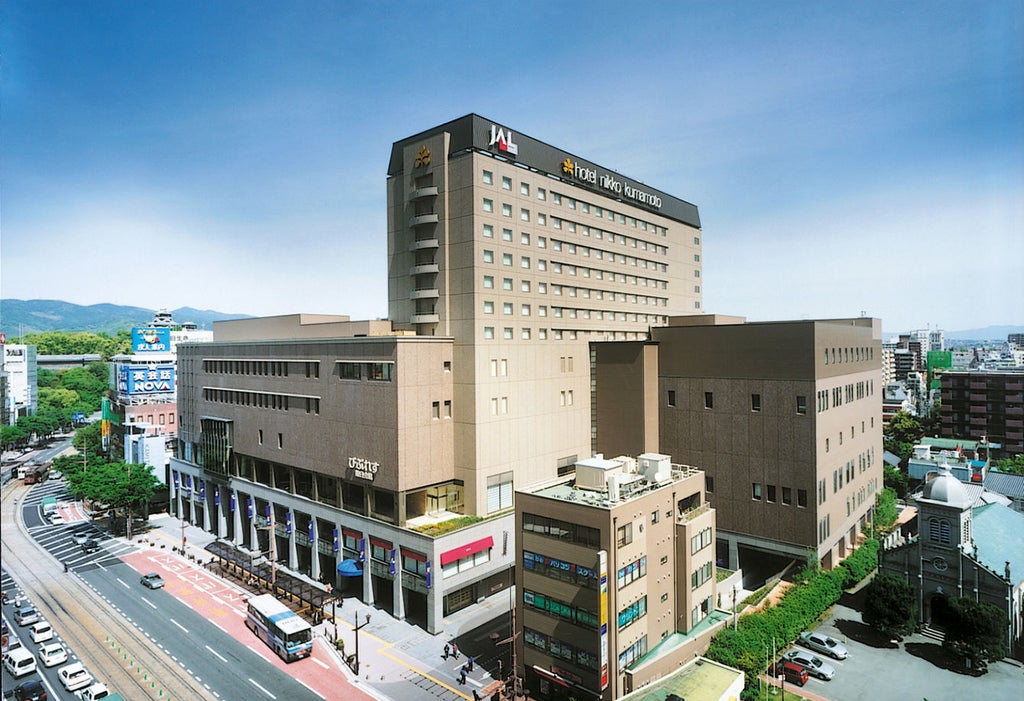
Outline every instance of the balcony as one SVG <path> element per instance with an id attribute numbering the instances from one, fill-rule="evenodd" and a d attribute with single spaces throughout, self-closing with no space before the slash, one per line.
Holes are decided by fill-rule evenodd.
<path id="1" fill-rule="evenodd" d="M 410 292 L 410 300 L 425 299 L 435 299 L 439 297 L 439 291 L 436 289 L 424 288 L 426 289 L 418 289 Z"/>
<path id="2" fill-rule="evenodd" d="M 971 405 L 969 408 L 970 413 L 975 414 L 986 414 L 987 410 L 985 406 L 981 405 Z"/>
<path id="3" fill-rule="evenodd" d="M 410 251 L 414 251 L 430 249 L 436 249 L 440 246 L 437 238 L 428 238 L 426 239 L 418 239 L 411 242 L 409 248 Z"/>
<path id="4" fill-rule="evenodd" d="M 439 272 L 439 265 L 435 263 L 430 263 L 428 264 L 424 264 L 413 266 L 410 270 L 410 275 L 435 274 Z"/>
<path id="5" fill-rule="evenodd" d="M 981 382 L 973 381 L 969 383 L 969 388 L 972 390 L 987 390 L 987 384 L 983 381 Z"/>
<path id="6" fill-rule="evenodd" d="M 984 394 L 972 393 L 968 396 L 970 401 L 979 402 L 985 402 L 988 395 Z"/>
<path id="7" fill-rule="evenodd" d="M 1005 397 L 1005 402 L 1009 404 L 1010 403 L 1016 403 L 1018 404 L 1024 402 L 1024 395 L 1020 394 L 1007 394 Z"/>
<path id="8" fill-rule="evenodd" d="M 970 418 L 970 426 L 987 426 L 987 420 L 984 416 L 980 418 Z"/>
<path id="9" fill-rule="evenodd" d="M 429 197 L 437 196 L 439 191 L 437 186 L 429 186 L 412 190 L 409 192 L 408 197 L 409 201 L 413 201 Z"/>
<path id="10" fill-rule="evenodd" d="M 1006 416 L 1024 416 L 1024 407 L 1006 407 L 1005 412 Z"/>
<path id="11" fill-rule="evenodd" d="M 430 224 L 436 224 L 439 220 L 438 214 L 434 213 L 428 213 L 413 216 L 409 220 L 409 226 L 413 227 Z"/>
<path id="12" fill-rule="evenodd" d="M 413 314 L 409 323 L 416 324 L 430 324 L 439 322 L 439 315 L 435 313 L 428 314 Z"/>
<path id="13" fill-rule="evenodd" d="M 1004 386 L 1005 391 L 1009 392 L 1012 391 L 1024 391 L 1024 382 L 1006 382 Z"/>

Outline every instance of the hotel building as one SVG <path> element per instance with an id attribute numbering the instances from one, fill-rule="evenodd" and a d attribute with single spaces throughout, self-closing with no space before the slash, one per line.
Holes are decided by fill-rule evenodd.
<path id="1" fill-rule="evenodd" d="M 701 312 L 701 230 L 696 206 L 476 115 L 469 115 L 394 143 L 388 170 L 388 233 L 389 322 L 353 322 L 345 317 L 293 316 L 215 323 L 213 343 L 179 345 L 179 442 L 172 468 L 172 507 L 189 520 L 246 549 L 267 552 L 272 529 L 279 561 L 313 578 L 335 580 L 336 567 L 349 560 L 363 567 L 357 595 L 438 633 L 446 616 L 510 584 L 515 560 L 514 490 L 571 471 L 580 458 L 598 450 L 592 382 L 597 341 L 643 341 L 671 316 Z M 647 433 L 637 452 L 656 448 L 656 430 Z"/>

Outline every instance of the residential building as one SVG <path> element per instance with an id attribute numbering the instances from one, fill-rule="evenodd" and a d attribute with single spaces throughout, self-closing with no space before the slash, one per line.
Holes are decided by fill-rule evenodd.
<path id="1" fill-rule="evenodd" d="M 1024 452 L 1024 370 L 1003 370 L 999 371 L 971 370 L 967 371 L 947 371 L 941 375 L 941 421 L 943 437 L 978 439 L 986 437 L 990 443 L 999 445 L 1003 454 L 1010 456 Z"/>
<path id="2" fill-rule="evenodd" d="M 803 560 L 812 549 L 827 568 L 834 565 L 852 550 L 882 485 L 882 411 L 879 320 L 867 318 L 749 323 L 739 317 L 672 317 L 668 326 L 651 330 L 659 349 L 661 451 L 684 463 L 700 466 L 706 473 L 708 499 L 716 509 L 721 561 L 734 570 L 743 562 L 739 548 L 779 553 Z"/>
<path id="3" fill-rule="evenodd" d="M 574 473 L 516 491 L 517 572 L 516 618 L 523 630 L 515 645 L 527 686 L 544 698 L 580 697 L 614 700 L 671 674 L 706 648 L 714 632 L 731 619 L 727 612 L 715 611 L 715 509 L 705 500 L 703 472 L 695 468 L 671 463 L 669 455 L 649 453 L 634 458 L 597 456 L 576 462 Z"/>

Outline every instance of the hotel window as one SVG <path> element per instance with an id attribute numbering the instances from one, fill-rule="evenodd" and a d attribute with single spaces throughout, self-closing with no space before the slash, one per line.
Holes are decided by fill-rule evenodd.
<path id="1" fill-rule="evenodd" d="M 543 271 L 547 270 L 547 263 L 544 259 L 539 259 L 538 262 L 538 270 Z"/>
<path id="2" fill-rule="evenodd" d="M 513 233 L 511 229 L 503 228 L 503 234 L 502 239 L 507 242 L 511 242 Z"/>
<path id="3" fill-rule="evenodd" d="M 506 315 L 511 315 L 513 312 L 513 304 L 510 302 L 504 302 L 503 305 L 503 313 Z"/>
<path id="4" fill-rule="evenodd" d="M 706 409 L 713 409 L 713 392 L 704 392 L 704 405 Z"/>
<path id="5" fill-rule="evenodd" d="M 762 496 L 762 483 L 752 483 L 752 499 L 757 500 L 761 500 Z"/>
<path id="6" fill-rule="evenodd" d="M 561 251 L 562 249 L 562 242 L 559 240 L 553 240 L 552 243 L 552 250 L 557 251 Z"/>
<path id="7" fill-rule="evenodd" d="M 491 250 L 483 250 L 483 261 L 486 263 L 494 263 L 494 252 Z"/>
<path id="8" fill-rule="evenodd" d="M 440 404 L 437 400 L 432 403 L 432 418 L 436 420 L 440 418 Z"/>
<path id="9" fill-rule="evenodd" d="M 490 171 L 484 170 L 482 180 L 483 178 L 483 183 L 488 184 L 493 184 L 493 173 Z"/>
<path id="10" fill-rule="evenodd" d="M 488 327 L 484 327 L 484 339 L 494 339 L 494 327 L 486 326 Z"/>
<path id="11" fill-rule="evenodd" d="M 493 226 L 489 224 L 483 224 L 483 236 L 487 238 L 493 238 L 494 234 L 493 233 Z"/>
<path id="12" fill-rule="evenodd" d="M 616 537 L 616 541 L 617 547 L 623 547 L 632 543 L 633 539 L 632 523 L 627 523 L 617 528 Z"/>
<path id="13" fill-rule="evenodd" d="M 546 294 L 547 292 L 547 283 L 543 282 L 539 282 L 538 285 L 538 293 L 541 294 Z"/>
<path id="14" fill-rule="evenodd" d="M 555 229 L 561 229 L 562 227 L 562 220 L 556 217 L 554 217 L 552 221 L 552 227 Z"/>
<path id="15" fill-rule="evenodd" d="M 483 210 L 486 212 L 493 212 L 493 200 L 484 197 L 483 204 Z"/>
<path id="16" fill-rule="evenodd" d="M 521 304 L 521 316 L 530 316 L 531 312 L 531 306 L 528 304 Z"/>
<path id="17" fill-rule="evenodd" d="M 502 205 L 502 215 L 506 217 L 511 217 L 512 209 L 510 204 L 504 203 Z"/>
<path id="18" fill-rule="evenodd" d="M 589 204 L 584 202 L 585 203 L 581 203 L 582 205 L 582 211 L 585 213 L 590 213 L 590 206 Z"/>
<path id="19" fill-rule="evenodd" d="M 695 278 L 699 278 L 700 276 L 700 270 L 694 270 L 694 276 Z"/>
<path id="20" fill-rule="evenodd" d="M 484 276 L 483 281 L 483 288 L 488 289 L 493 289 L 494 285 L 494 280 L 493 276 Z"/>
<path id="21" fill-rule="evenodd" d="M 545 328 L 542 328 L 538 329 L 538 336 L 539 340 L 546 340 L 547 338 L 547 329 Z"/>
<path id="22" fill-rule="evenodd" d="M 676 406 L 676 390 L 667 390 L 667 402 L 668 406 L 672 407 Z"/>
<path id="23" fill-rule="evenodd" d="M 525 232 L 521 232 L 521 244 L 526 245 L 530 245 L 530 236 L 529 234 Z"/>
<path id="24" fill-rule="evenodd" d="M 531 336 L 531 332 L 530 328 L 524 327 L 521 330 L 521 336 L 522 340 L 530 340 Z"/>
<path id="25" fill-rule="evenodd" d="M 520 217 L 521 221 L 530 222 L 530 210 L 523 208 L 521 208 Z"/>
<path id="26" fill-rule="evenodd" d="M 558 193 L 552 193 L 552 202 L 557 205 L 561 205 L 562 198 L 560 194 Z"/>
<path id="27" fill-rule="evenodd" d="M 529 293 L 531 290 L 531 284 L 530 280 L 525 280 L 525 279 L 521 281 L 521 288 L 522 292 Z"/>
<path id="28" fill-rule="evenodd" d="M 530 258 L 526 256 L 522 256 L 521 259 L 521 268 L 528 269 L 530 268 Z"/>
<path id="29" fill-rule="evenodd" d="M 547 315 L 547 306 L 543 305 L 538 306 L 538 315 L 541 317 L 546 317 Z"/>
<path id="30" fill-rule="evenodd" d="M 538 188 L 537 191 L 537 199 L 540 200 L 546 200 L 546 190 L 543 188 Z"/>
<path id="31" fill-rule="evenodd" d="M 513 262 L 512 254 L 508 253 L 504 253 L 502 256 L 502 261 L 503 265 L 507 266 L 511 266 Z"/>
<path id="32" fill-rule="evenodd" d="M 542 249 L 547 247 L 547 238 L 542 236 L 541 236 L 537 239 L 538 243 L 538 247 Z"/>
<path id="33" fill-rule="evenodd" d="M 575 199 L 571 198 L 568 201 L 568 207 L 571 209 L 575 210 L 576 208 L 577 201 Z"/>
<path id="34" fill-rule="evenodd" d="M 511 190 L 512 185 L 512 181 L 510 177 L 502 176 L 502 188 L 506 190 Z"/>
<path id="35" fill-rule="evenodd" d="M 538 213 L 537 218 L 537 224 L 540 226 L 546 226 L 546 215 L 543 213 Z"/>
<path id="36" fill-rule="evenodd" d="M 513 329 L 509 327 L 505 327 L 503 330 L 503 340 L 513 340 Z"/>
<path id="37" fill-rule="evenodd" d="M 694 254 L 694 261 L 696 262 L 700 262 L 700 255 L 698 254 Z"/>
<path id="38" fill-rule="evenodd" d="M 483 310 L 485 314 L 494 314 L 494 306 L 493 301 L 484 301 L 483 306 Z"/>
<path id="39" fill-rule="evenodd" d="M 761 412 L 761 395 L 756 393 L 751 395 L 751 411 L 756 412 Z"/>
<path id="40" fill-rule="evenodd" d="M 530 192 L 530 188 L 529 183 L 521 182 L 520 187 L 520 192 L 522 195 L 529 196 Z"/>
<path id="41" fill-rule="evenodd" d="M 513 291 L 513 278 L 503 278 L 503 290 L 508 291 Z"/>

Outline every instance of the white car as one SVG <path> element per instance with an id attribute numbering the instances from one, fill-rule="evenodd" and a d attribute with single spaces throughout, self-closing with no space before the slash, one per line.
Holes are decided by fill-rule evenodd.
<path id="1" fill-rule="evenodd" d="M 89 674 L 81 663 L 74 663 L 58 669 L 58 678 L 66 690 L 73 691 L 89 686 L 93 681 L 93 677 Z"/>
<path id="2" fill-rule="evenodd" d="M 59 643 L 51 643 L 41 647 L 39 651 L 39 658 L 44 667 L 51 667 L 66 662 L 68 658 L 67 652 L 63 646 Z"/>
<path id="3" fill-rule="evenodd" d="M 51 625 L 45 620 L 41 620 L 30 627 L 30 635 L 34 643 L 40 643 L 53 639 L 53 630 Z"/>
<path id="4" fill-rule="evenodd" d="M 55 512 L 49 516 L 49 521 L 51 525 L 64 525 L 65 521 L 60 514 Z"/>
<path id="5" fill-rule="evenodd" d="M 76 697 L 84 701 L 97 701 L 110 696 L 110 692 L 107 686 L 101 682 L 96 682 L 87 688 L 76 692 Z"/>

